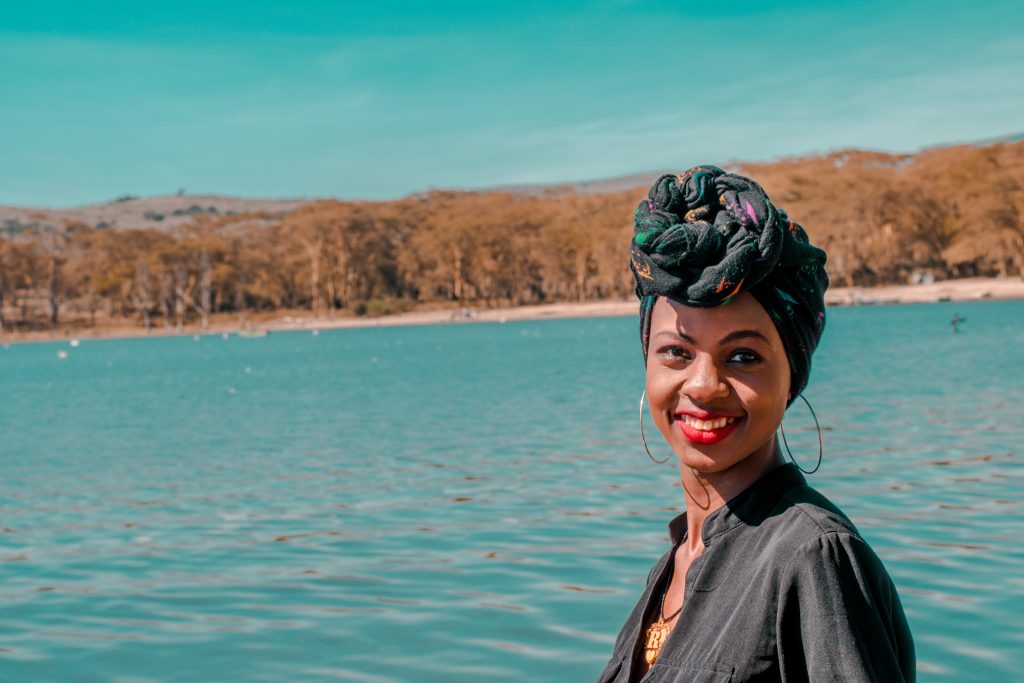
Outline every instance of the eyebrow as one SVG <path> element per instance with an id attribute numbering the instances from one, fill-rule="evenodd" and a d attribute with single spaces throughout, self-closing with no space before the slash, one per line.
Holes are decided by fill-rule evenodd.
<path id="1" fill-rule="evenodd" d="M 760 332 L 750 329 L 732 331 L 721 339 L 717 344 L 721 346 L 742 339 L 752 339 L 759 340 L 770 346 L 770 342 L 766 336 Z M 658 332 L 657 336 L 662 336 L 681 340 L 694 345 L 698 345 L 698 341 L 694 338 L 684 333 L 680 333 L 667 331 Z"/>

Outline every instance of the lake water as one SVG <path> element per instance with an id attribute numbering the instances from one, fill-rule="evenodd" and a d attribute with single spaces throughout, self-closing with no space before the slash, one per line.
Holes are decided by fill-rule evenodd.
<path id="1" fill-rule="evenodd" d="M 0 681 L 354 681 L 365 682 L 593 681 L 606 662 L 615 636 L 667 541 L 666 523 L 683 504 L 674 465 L 654 466 L 641 449 L 636 415 L 644 373 L 634 317 L 270 334 L 267 338 L 163 338 L 0 347 Z M 1024 388 L 1024 302 L 979 302 L 833 309 L 807 393 L 825 430 L 825 462 L 810 481 L 851 515 L 897 582 L 916 639 L 921 680 L 1014 680 L 1024 671 Z M 818 443 L 806 407 L 797 402 L 785 420 L 793 453 L 811 465 Z M 957 311 L 968 318 L 958 335 L 951 334 L 949 320 Z"/>

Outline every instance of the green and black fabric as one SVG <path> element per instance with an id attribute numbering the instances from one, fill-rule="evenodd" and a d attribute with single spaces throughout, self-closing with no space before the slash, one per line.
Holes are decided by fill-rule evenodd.
<path id="1" fill-rule="evenodd" d="M 761 187 L 750 178 L 726 172 L 716 166 L 697 166 L 680 175 L 663 174 L 636 208 L 631 253 L 631 266 L 640 303 L 640 329 L 645 363 L 649 344 L 651 312 L 658 295 L 689 306 L 706 307 L 725 305 L 743 291 L 749 291 L 769 313 L 778 330 L 788 356 L 791 372 L 792 403 L 807 384 L 812 354 L 821 337 L 825 322 L 824 293 L 829 283 L 825 270 L 826 252 L 810 243 L 805 230 L 771 202 Z"/>

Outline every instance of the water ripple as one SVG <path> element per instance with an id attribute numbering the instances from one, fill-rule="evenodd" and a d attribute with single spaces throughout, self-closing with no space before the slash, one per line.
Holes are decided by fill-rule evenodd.
<path id="1" fill-rule="evenodd" d="M 636 359 L 635 320 L 624 318 L 325 332 L 318 336 L 279 334 L 243 343 L 162 339 L 83 343 L 58 364 L 51 345 L 12 347 L 0 355 L 3 384 L 13 397 L 0 411 L 0 459 L 6 467 L 0 490 L 0 670 L 15 680 L 140 681 L 348 681 L 366 683 L 593 679 L 604 665 L 616 633 L 667 540 L 666 524 L 683 500 L 674 468 L 652 466 L 640 446 L 634 410 L 643 379 Z M 936 680 L 1013 680 L 1024 666 L 1024 520 L 1024 471 L 1019 428 L 1024 395 L 1018 373 L 991 370 L 993 357 L 1007 368 L 1024 367 L 1024 304 L 1017 302 L 958 304 L 972 324 L 956 337 L 948 334 L 949 305 L 833 310 L 808 393 L 823 426 L 826 462 L 812 481 L 849 514 L 882 557 L 899 587 L 917 642 L 921 676 Z M 817 435 L 807 414 L 797 409 L 785 417 L 790 446 L 801 460 L 817 454 Z"/>

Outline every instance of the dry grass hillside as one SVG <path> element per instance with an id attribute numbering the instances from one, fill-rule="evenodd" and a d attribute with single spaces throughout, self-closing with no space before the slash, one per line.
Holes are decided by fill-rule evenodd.
<path id="1" fill-rule="evenodd" d="M 558 186 L 525 186 L 486 191 L 432 191 L 392 201 L 260 200 L 188 195 L 123 199 L 98 205 L 58 210 L 0 206 L 0 332 L 74 327 L 207 325 L 212 316 L 255 316 L 294 310 L 319 317 L 341 314 L 374 315 L 441 306 L 486 308 L 630 298 L 633 284 L 626 263 L 633 209 L 657 173 Z M 828 268 L 833 285 L 859 287 L 961 278 L 1020 276 L 1024 267 L 1024 141 L 1004 141 L 983 145 L 959 145 L 900 155 L 855 150 L 755 164 L 731 164 L 726 167 L 757 178 L 776 202 L 829 252 Z"/>

